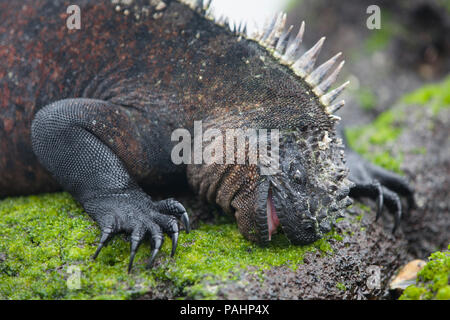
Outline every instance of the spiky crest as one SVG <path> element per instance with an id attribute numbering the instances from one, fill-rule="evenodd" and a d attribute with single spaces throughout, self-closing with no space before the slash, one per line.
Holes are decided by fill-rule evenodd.
<path id="1" fill-rule="evenodd" d="M 265 48 L 277 59 L 284 65 L 288 66 L 294 73 L 305 81 L 311 86 L 313 91 L 324 106 L 325 111 L 330 114 L 330 118 L 334 120 L 340 120 L 340 118 L 332 114 L 344 105 L 344 101 L 334 104 L 332 104 L 349 83 L 348 81 L 337 88 L 329 92 L 328 91 L 335 82 L 345 62 L 343 61 L 332 71 L 333 66 L 335 65 L 342 53 L 337 54 L 327 61 L 315 69 L 314 68 L 317 59 L 325 40 L 324 36 L 311 48 L 302 54 L 301 46 L 305 29 L 305 24 L 303 20 L 298 32 L 294 37 L 291 33 L 293 26 L 286 27 L 286 14 L 282 12 L 276 15 L 266 23 L 262 30 L 259 30 L 251 35 L 247 34 L 247 29 L 245 23 L 240 23 L 238 27 L 235 26 L 231 29 L 228 19 L 223 17 L 215 18 L 211 8 L 211 4 L 212 0 L 178 0 L 217 24 L 226 28 L 238 36 L 255 41 Z"/>

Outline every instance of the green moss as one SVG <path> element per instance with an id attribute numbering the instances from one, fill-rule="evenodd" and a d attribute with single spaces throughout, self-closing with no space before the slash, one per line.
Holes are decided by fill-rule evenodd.
<path id="1" fill-rule="evenodd" d="M 431 254 L 429 261 L 422 270 L 418 273 L 418 277 L 416 285 L 409 286 L 405 290 L 400 298 L 402 300 L 428 300 L 432 299 L 443 300 L 450 300 L 450 286 L 449 282 L 450 274 L 450 244 L 447 251 L 443 252 L 436 252 Z"/>
<path id="2" fill-rule="evenodd" d="M 231 222 L 210 225 L 204 224 L 189 234 L 181 233 L 176 257 L 170 258 L 170 241 L 166 240 L 161 251 L 159 263 L 153 270 L 145 270 L 145 263 L 149 256 L 150 248 L 146 243 L 141 247 L 135 259 L 134 270 L 130 276 L 126 271 L 129 257 L 129 244 L 119 237 L 115 238 L 108 247 L 104 248 L 96 261 L 92 261 L 91 257 L 95 251 L 99 237 L 99 231 L 94 222 L 85 214 L 80 206 L 66 193 L 5 199 L 0 202 L 0 299 L 125 299 L 137 297 L 162 283 L 168 283 L 175 288 L 175 294 L 181 297 L 212 298 L 216 295 L 216 282 L 236 280 L 243 269 L 252 266 L 251 271 L 260 274 L 265 269 L 275 266 L 286 265 L 293 269 L 303 262 L 304 253 L 311 251 L 318 251 L 329 255 L 332 251 L 328 239 L 340 237 L 333 231 L 324 238 L 308 246 L 291 246 L 284 235 L 275 235 L 271 244 L 264 248 L 245 240 L 238 231 L 235 223 Z M 69 289 L 67 281 L 72 279 L 68 269 L 74 266 L 79 269 L 81 276 L 81 289 Z"/>
<path id="3" fill-rule="evenodd" d="M 403 112 L 398 111 L 388 110 L 380 115 L 373 123 L 368 125 L 354 128 L 346 128 L 346 136 L 350 146 L 368 160 L 389 170 L 401 173 L 400 166 L 403 160 L 403 155 L 400 153 L 396 155 L 388 151 L 383 147 L 390 143 L 394 142 L 402 132 L 402 128 L 397 124 L 404 116 Z M 373 145 L 377 148 L 372 148 Z"/>
<path id="4" fill-rule="evenodd" d="M 112 242 L 102 253 L 96 262 L 90 261 L 99 236 L 99 231 L 83 212 L 80 206 L 76 204 L 68 194 L 55 194 L 51 195 L 35 196 L 4 200 L 0 202 L 0 256 L 4 257 L 0 261 L 0 299 L 20 299 L 101 298 L 122 298 L 129 297 L 140 292 L 145 287 L 152 286 L 154 280 L 150 277 L 129 277 L 124 273 L 128 251 L 128 245 L 119 239 Z M 72 266 L 78 267 L 81 274 L 81 289 L 75 290 L 69 289 L 66 283 L 70 276 L 67 269 Z"/>
<path id="5" fill-rule="evenodd" d="M 402 174 L 400 167 L 403 161 L 403 153 L 398 151 L 394 152 L 392 151 L 395 146 L 395 142 L 401 133 L 404 126 L 404 119 L 409 105 L 421 105 L 431 110 L 435 116 L 442 110 L 450 107 L 450 75 L 440 83 L 427 85 L 413 92 L 407 94 L 400 99 L 401 105 L 385 112 L 381 113 L 373 123 L 363 126 L 351 128 L 347 128 L 345 133 L 350 146 L 364 157 L 370 161 L 389 170 Z M 426 147 L 418 147 L 411 152 L 418 154 L 426 154 Z M 432 130 L 434 123 L 430 121 L 428 130 Z M 361 94 L 356 92 L 356 97 L 361 100 Z M 370 102 L 371 98 L 363 98 Z"/>
<path id="6" fill-rule="evenodd" d="M 366 213 L 371 213 L 372 211 L 372 209 L 368 206 L 362 203 L 355 203 L 354 205 L 358 206 L 358 207 Z"/>
<path id="7" fill-rule="evenodd" d="M 450 75 L 445 80 L 440 83 L 427 85 L 411 93 L 404 96 L 402 100 L 404 103 L 411 104 L 425 105 L 433 110 L 433 114 L 437 114 L 443 108 L 450 108 Z"/>
<path id="8" fill-rule="evenodd" d="M 365 45 L 366 51 L 370 53 L 385 49 L 387 47 L 393 36 L 391 32 L 388 28 L 382 28 L 378 30 L 374 30 L 372 35 L 366 40 Z"/>
<path id="9" fill-rule="evenodd" d="M 394 113 L 393 111 L 388 111 L 381 114 L 375 121 L 372 125 L 372 132 L 360 132 L 365 134 L 369 133 L 368 140 L 371 143 L 377 145 L 383 145 L 391 141 L 395 141 L 400 134 L 402 130 L 396 126 L 396 121 L 399 121 L 400 116 L 404 117 L 398 113 Z"/>
<path id="10" fill-rule="evenodd" d="M 336 284 L 336 286 L 339 290 L 344 291 L 348 290 L 347 289 L 345 285 L 345 284 L 339 282 L 339 283 Z"/>

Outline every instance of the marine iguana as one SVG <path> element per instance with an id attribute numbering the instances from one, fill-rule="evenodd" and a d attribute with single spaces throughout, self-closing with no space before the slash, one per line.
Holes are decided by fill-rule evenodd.
<path id="1" fill-rule="evenodd" d="M 272 234 L 280 227 L 293 244 L 311 243 L 329 231 L 334 221 L 351 202 L 349 196 L 368 196 L 378 200 L 378 217 L 384 202 L 395 212 L 397 227 L 401 214 L 401 204 L 397 193 L 412 198 L 412 191 L 401 177 L 370 164 L 347 149 L 350 179 L 345 165 L 343 145 L 335 130 L 338 117 L 333 114 L 344 102 L 333 103 L 346 84 L 329 91 L 343 65 L 333 69 L 341 54 L 313 69 L 325 38 L 305 52 L 301 45 L 305 25 L 295 34 L 285 26 L 286 15 L 280 14 L 261 32 L 253 37 L 248 36 L 244 26 L 232 30 L 227 22 L 214 20 L 208 12 L 209 2 L 182 0 L 129 0 L 73 1 L 24 0 L 0 2 L 0 197 L 63 190 L 69 191 L 101 229 L 102 235 L 94 258 L 115 234 L 124 233 L 131 237 L 130 271 L 137 249 L 143 240 L 150 240 L 152 249 L 149 265 L 154 261 L 166 232 L 172 239 L 172 256 L 176 251 L 179 229 L 177 219 L 181 219 L 188 233 L 189 221 L 185 208 L 175 199 L 155 201 L 144 191 L 149 187 L 171 186 L 187 179 L 200 196 L 218 205 L 225 211 L 235 216 L 239 230 L 246 238 L 264 245 L 269 242 Z M 272 175 L 261 175 L 262 164 L 205 164 L 175 165 L 170 158 L 175 143 L 170 134 L 177 128 L 187 128 L 192 135 L 194 120 L 202 120 L 204 128 L 223 130 L 230 128 L 278 129 L 281 133 L 279 144 L 279 171 Z M 67 7 L 74 3 L 82 9 L 82 27 L 79 31 L 66 28 Z"/>

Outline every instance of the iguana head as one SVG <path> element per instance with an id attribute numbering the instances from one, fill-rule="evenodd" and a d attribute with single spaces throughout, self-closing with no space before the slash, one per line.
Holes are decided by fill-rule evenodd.
<path id="1" fill-rule="evenodd" d="M 352 203 L 348 195 L 351 183 L 347 178 L 348 170 L 345 166 L 343 145 L 340 139 L 336 137 L 334 130 L 325 131 L 312 125 L 290 130 L 279 130 L 279 139 L 267 138 L 269 149 L 265 157 L 259 159 L 257 164 L 249 164 L 250 156 L 246 160 L 246 164 L 217 164 L 188 166 L 189 181 L 197 191 L 211 202 L 218 204 L 225 211 L 235 216 L 239 230 L 248 239 L 264 245 L 268 243 L 276 231 L 282 231 L 293 244 L 307 244 L 317 240 L 327 233 L 346 207 Z M 249 156 L 252 143 L 248 140 L 236 146 L 236 150 L 242 150 Z"/>
<path id="2" fill-rule="evenodd" d="M 299 129 L 291 131 L 283 131 L 280 138 L 279 157 L 279 169 L 277 173 L 265 176 L 259 176 L 259 183 L 256 189 L 257 196 L 254 201 L 254 206 L 253 214 L 244 215 L 240 212 L 235 213 L 255 220 L 255 231 L 253 237 L 249 233 L 247 237 L 264 244 L 271 240 L 271 236 L 280 228 L 293 244 L 305 244 L 310 243 L 322 237 L 325 233 L 329 232 L 336 219 L 352 201 L 348 198 L 349 184 L 347 177 L 347 170 L 344 165 L 343 151 L 339 139 L 327 131 L 323 132 L 313 132 L 309 135 Z M 240 222 L 245 225 L 249 223 Z"/>
<path id="3" fill-rule="evenodd" d="M 215 127 L 223 131 L 228 128 L 279 129 L 279 170 L 272 174 L 263 173 L 265 164 L 222 164 L 190 166 L 188 172 L 190 182 L 196 190 L 210 201 L 219 205 L 225 211 L 235 215 L 240 232 L 247 238 L 262 244 L 268 243 L 276 230 L 281 229 L 293 244 L 304 244 L 313 242 L 329 231 L 336 219 L 351 202 L 348 195 L 351 184 L 347 178 L 342 144 L 335 134 L 335 124 L 339 118 L 332 114 L 345 104 L 335 100 L 348 83 L 329 91 L 345 62 L 338 63 L 341 53 L 315 68 L 315 63 L 325 39 L 321 39 L 309 50 L 300 49 L 304 31 L 304 23 L 296 34 L 291 35 L 292 28 L 284 28 L 286 16 L 281 13 L 260 33 L 244 40 L 227 41 L 222 47 L 224 53 L 215 60 L 222 62 L 215 68 L 221 68 L 216 79 L 208 82 L 214 93 L 210 96 L 219 97 L 222 105 L 214 109 L 207 127 Z"/>

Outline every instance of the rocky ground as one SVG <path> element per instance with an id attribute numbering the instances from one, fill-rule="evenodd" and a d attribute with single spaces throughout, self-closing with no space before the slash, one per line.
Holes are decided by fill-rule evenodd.
<path id="1" fill-rule="evenodd" d="M 382 226 L 372 222 L 374 217 L 359 209 L 350 210 L 345 220 L 339 223 L 337 228 L 339 232 L 344 234 L 342 240 L 331 240 L 333 254 L 323 255 L 319 253 L 308 253 L 304 258 L 304 263 L 300 265 L 294 270 L 287 267 L 276 267 L 263 272 L 263 281 L 247 272 L 243 273 L 239 282 L 225 283 L 218 293 L 219 297 L 229 299 L 368 299 L 389 297 L 389 293 L 385 289 L 393 271 L 400 266 L 402 261 L 407 260 L 406 243 L 403 239 L 383 230 Z M 358 214 L 364 214 L 362 220 L 357 220 Z M 373 270 L 378 270 L 380 276 L 379 280 Z M 372 279 L 377 282 L 372 284 Z"/>

